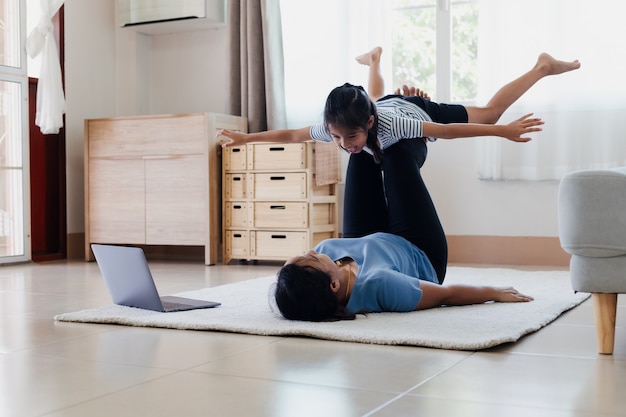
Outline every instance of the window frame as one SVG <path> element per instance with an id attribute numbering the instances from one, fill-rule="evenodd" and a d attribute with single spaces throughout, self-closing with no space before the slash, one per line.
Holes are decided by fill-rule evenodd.
<path id="1" fill-rule="evenodd" d="M 21 252 L 13 255 L 0 256 L 0 264 L 22 262 L 30 260 L 30 194 L 29 146 L 28 97 L 28 77 L 26 65 L 25 47 L 26 41 L 26 7 L 25 0 L 6 0 L 17 2 L 18 20 L 20 28 L 18 38 L 19 42 L 19 46 L 17 50 L 19 66 L 14 66 L 0 65 L 0 81 L 5 82 L 12 82 L 19 85 L 20 97 L 20 111 L 21 115 L 20 120 L 22 155 L 21 165 L 17 169 L 21 169 L 22 173 L 22 214 L 21 222 L 22 236 L 22 248 L 17 250 Z M 11 170 L 17 167 L 7 167 Z"/>

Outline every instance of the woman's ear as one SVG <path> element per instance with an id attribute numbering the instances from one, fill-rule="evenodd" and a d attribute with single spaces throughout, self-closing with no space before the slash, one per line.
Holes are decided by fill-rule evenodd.
<path id="1" fill-rule="evenodd" d="M 368 130 L 372 128 L 374 125 L 375 120 L 375 116 L 374 115 L 370 115 L 369 117 L 367 126 Z"/>
<path id="2" fill-rule="evenodd" d="M 332 279 L 331 282 L 330 286 L 331 290 L 333 293 L 337 293 L 339 290 L 341 286 L 338 279 Z"/>

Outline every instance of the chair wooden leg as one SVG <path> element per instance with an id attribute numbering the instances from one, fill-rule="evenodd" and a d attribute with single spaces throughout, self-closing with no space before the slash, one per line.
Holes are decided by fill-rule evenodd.
<path id="1" fill-rule="evenodd" d="M 593 293 L 592 298 L 594 309 L 597 345 L 600 354 L 613 354 L 614 344 L 617 302 L 618 294 L 613 294 Z"/>

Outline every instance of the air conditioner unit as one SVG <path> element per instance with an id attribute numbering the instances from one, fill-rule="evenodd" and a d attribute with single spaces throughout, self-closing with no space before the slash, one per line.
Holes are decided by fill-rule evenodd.
<path id="1" fill-rule="evenodd" d="M 160 34 L 223 27 L 226 21 L 226 0 L 116 0 L 118 26 L 126 28 L 131 28 L 139 32 L 149 34 Z"/>

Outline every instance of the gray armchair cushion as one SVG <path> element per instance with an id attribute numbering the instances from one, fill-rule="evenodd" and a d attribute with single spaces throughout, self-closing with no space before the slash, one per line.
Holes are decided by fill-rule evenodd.
<path id="1" fill-rule="evenodd" d="M 573 255 L 578 255 L 588 257 L 613 257 L 626 255 L 626 167 L 612 169 L 579 171 L 568 174 L 562 179 L 559 187 L 558 220 L 561 245 L 565 251 Z"/>

